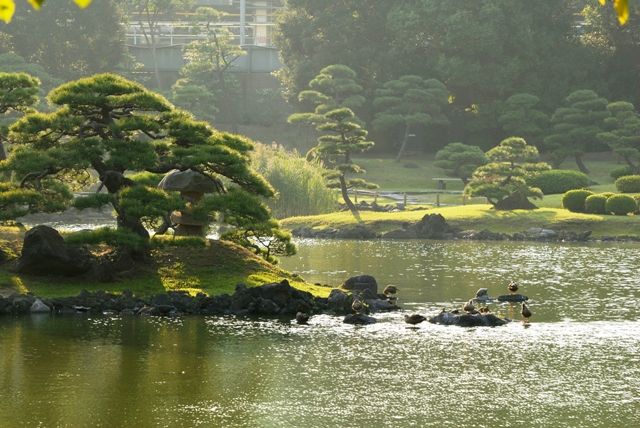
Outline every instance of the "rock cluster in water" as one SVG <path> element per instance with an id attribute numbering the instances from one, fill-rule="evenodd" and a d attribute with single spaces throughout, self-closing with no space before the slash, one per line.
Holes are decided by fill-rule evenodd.
<path id="1" fill-rule="evenodd" d="M 365 313 L 395 310 L 399 309 L 370 290 L 347 292 L 334 288 L 328 298 L 315 297 L 310 293 L 293 288 L 285 278 L 281 281 L 251 288 L 239 283 L 233 295 L 224 294 L 212 297 L 200 292 L 192 297 L 187 291 L 170 291 L 146 297 L 134 296 L 130 290 L 124 290 L 120 295 L 99 290 L 92 293 L 83 289 L 76 297 L 52 298 L 39 298 L 31 294 L 14 293 L 6 297 L 0 296 L 0 315 L 14 315 L 38 312 L 67 313 L 87 312 L 111 314 L 179 316 L 192 314 L 207 315 L 266 315 L 295 317 L 298 312 L 310 314 L 327 313 L 338 315 L 352 314 L 351 304 L 355 298 L 367 303 Z"/>

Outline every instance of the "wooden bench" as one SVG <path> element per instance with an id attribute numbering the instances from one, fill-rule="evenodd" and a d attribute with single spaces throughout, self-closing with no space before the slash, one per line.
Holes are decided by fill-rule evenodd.
<path id="1" fill-rule="evenodd" d="M 440 190 L 446 190 L 446 185 L 445 181 L 463 181 L 459 178 L 454 178 L 448 177 L 450 178 L 432 178 L 432 180 L 437 181 L 438 181 L 437 185 L 437 189 Z"/>

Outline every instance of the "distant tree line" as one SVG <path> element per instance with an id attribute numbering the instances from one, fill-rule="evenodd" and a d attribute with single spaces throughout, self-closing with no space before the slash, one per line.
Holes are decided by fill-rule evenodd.
<path id="1" fill-rule="evenodd" d="M 285 9 L 278 16 L 274 39 L 285 67 L 277 72 L 288 100 L 297 104 L 297 97 L 322 68 L 332 64 L 341 64 L 355 71 L 366 102 L 353 111 L 368 124 L 377 117 L 378 126 L 370 126 L 377 150 L 397 150 L 406 130 L 406 122 L 382 127 L 378 97 L 381 90 L 389 91 L 391 83 L 407 76 L 436 80 L 446 87 L 450 98 L 442 110 L 450 124 L 440 119 L 439 126 L 430 126 L 425 138 L 426 147 L 435 152 L 448 143 L 458 141 L 488 150 L 507 137 L 519 136 L 546 152 L 557 151 L 555 164 L 583 150 L 605 150 L 610 147 L 595 135 L 605 130 L 592 114 L 588 120 L 597 127 L 578 140 L 563 134 L 567 122 L 558 109 L 578 108 L 570 95 L 580 91 L 588 91 L 599 99 L 600 121 L 607 116 L 606 103 L 613 101 L 638 105 L 640 98 L 637 58 L 640 53 L 640 23 L 638 10 L 631 10 L 626 25 L 620 26 L 613 6 L 602 7 L 599 0 L 542 0 L 535 2 L 496 0 L 481 0 L 463 3 L 451 0 L 403 0 L 391 2 L 380 0 L 287 0 Z M 557 152 L 559 147 L 572 145 L 573 149 Z"/>

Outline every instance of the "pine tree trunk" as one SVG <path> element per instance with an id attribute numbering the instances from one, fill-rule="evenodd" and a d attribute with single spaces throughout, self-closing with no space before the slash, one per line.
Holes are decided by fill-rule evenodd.
<path id="1" fill-rule="evenodd" d="M 628 155 L 624 155 L 623 157 L 625 161 L 630 168 L 632 172 L 633 175 L 637 175 L 639 174 L 639 170 L 637 164 L 636 166 Z M 2 155 L 0 152 L 0 156 Z M 0 159 L 1 161 L 1 157 Z"/>
<path id="2" fill-rule="evenodd" d="M 349 208 L 353 215 L 357 215 L 359 211 L 358 210 L 357 208 L 351 200 L 348 194 L 348 192 L 346 182 L 344 175 L 340 175 L 340 180 L 341 190 L 342 196 L 348 208 Z"/>
<path id="3" fill-rule="evenodd" d="M 587 175 L 589 174 L 589 171 L 584 164 L 581 155 L 575 155 L 575 161 L 578 167 L 581 172 Z"/>
<path id="4" fill-rule="evenodd" d="M 405 125 L 405 131 L 401 147 L 396 159 L 395 158 L 395 163 L 399 163 L 402 158 L 408 142 L 409 130 L 409 125 Z"/>

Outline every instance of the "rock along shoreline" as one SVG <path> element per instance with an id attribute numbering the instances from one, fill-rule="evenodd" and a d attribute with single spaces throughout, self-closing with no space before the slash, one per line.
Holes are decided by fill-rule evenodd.
<path id="1" fill-rule="evenodd" d="M 335 315 L 348 315 L 344 322 L 359 323 L 366 317 L 353 317 L 352 302 L 357 299 L 366 303 L 363 314 L 399 310 L 400 308 L 389 302 L 384 294 L 379 294 L 371 289 L 371 283 L 378 288 L 372 276 L 363 275 L 349 279 L 339 288 L 333 289 L 328 298 L 316 297 L 310 293 L 293 288 L 285 278 L 281 281 L 250 288 L 238 283 L 234 295 L 226 294 L 211 296 L 201 293 L 192 296 L 186 291 L 172 291 L 144 297 L 134 296 L 132 292 L 126 289 L 120 294 L 111 293 L 100 290 L 93 292 L 82 290 L 76 297 L 40 298 L 30 293 L 24 294 L 15 292 L 5 297 L 0 296 L 0 315 L 16 315 L 40 313 L 63 314 L 86 312 L 99 314 L 179 317 L 189 315 L 205 315 L 222 316 L 226 315 L 247 316 L 257 315 L 268 316 L 279 316 L 295 318 L 297 313 L 302 312 L 310 315 L 324 313 Z M 356 284 L 355 289 L 348 284 Z M 359 286 L 366 283 L 366 288 Z"/>
<path id="2" fill-rule="evenodd" d="M 579 243 L 592 242 L 640 242 L 640 236 L 632 236 L 628 235 L 618 236 L 603 235 L 598 239 L 591 237 L 592 230 L 583 231 L 579 233 L 568 231 L 557 231 L 550 229 L 532 227 L 527 230 L 510 235 L 505 233 L 493 232 L 487 229 L 481 230 L 463 230 L 447 223 L 444 217 L 440 214 L 427 214 L 418 222 L 413 224 L 405 223 L 400 228 L 381 234 L 366 226 L 358 225 L 351 228 L 337 229 L 330 228 L 318 229 L 307 226 L 302 226 L 292 230 L 292 236 L 300 238 L 356 239 L 420 239 L 453 240 L 502 241 L 523 241 L 568 243 L 573 242 Z"/>

